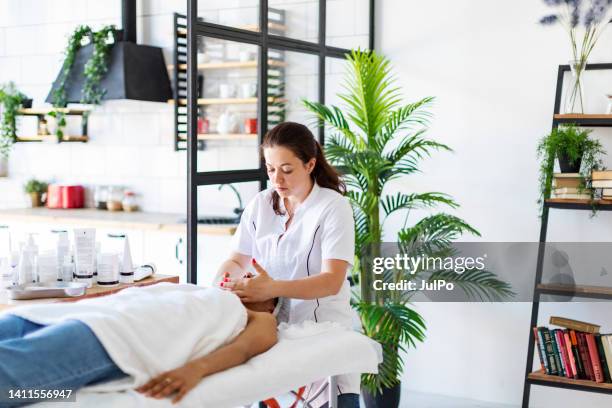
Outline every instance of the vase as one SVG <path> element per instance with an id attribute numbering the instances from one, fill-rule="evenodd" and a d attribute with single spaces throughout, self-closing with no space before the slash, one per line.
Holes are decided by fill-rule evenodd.
<path id="1" fill-rule="evenodd" d="M 41 194 L 37 192 L 30 192 L 32 193 L 28 193 L 30 200 L 32 209 L 33 208 L 40 207 L 42 204 Z"/>
<path id="2" fill-rule="evenodd" d="M 582 153 L 579 158 L 572 163 L 569 158 L 565 152 L 558 152 L 557 156 L 561 173 L 579 173 L 580 171 L 582 159 Z"/>
<path id="3" fill-rule="evenodd" d="M 381 393 L 378 393 L 375 395 L 370 394 L 366 389 L 362 389 L 362 395 L 364 399 L 365 404 L 367 408 L 398 408 L 400 399 L 401 389 L 401 383 L 399 383 L 394 386 L 390 388 L 384 387 Z"/>
<path id="4" fill-rule="evenodd" d="M 8 177 L 8 157 L 6 157 L 0 154 L 0 177 Z"/>
<path id="5" fill-rule="evenodd" d="M 569 64 L 571 71 L 571 78 L 569 84 L 570 85 L 566 92 L 564 108 L 564 113 L 569 114 L 584 114 L 585 100 L 583 81 L 584 73 L 587 64 L 585 59 L 573 60 L 569 62 Z"/>

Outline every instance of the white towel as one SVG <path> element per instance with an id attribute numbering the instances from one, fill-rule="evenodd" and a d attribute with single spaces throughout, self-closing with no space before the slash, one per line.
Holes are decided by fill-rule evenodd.
<path id="1" fill-rule="evenodd" d="M 246 326 L 247 314 L 238 297 L 229 292 L 214 288 L 205 288 L 187 284 L 160 283 L 155 285 L 125 289 L 113 295 L 72 302 L 25 306 L 13 309 L 10 313 L 40 324 L 52 324 L 68 319 L 78 320 L 89 326 L 96 335 L 112 359 L 120 369 L 132 377 L 125 379 L 104 383 L 91 387 L 99 391 L 120 391 L 144 384 L 152 377 L 165 371 L 179 367 L 191 360 L 206 355 L 236 337 Z"/>

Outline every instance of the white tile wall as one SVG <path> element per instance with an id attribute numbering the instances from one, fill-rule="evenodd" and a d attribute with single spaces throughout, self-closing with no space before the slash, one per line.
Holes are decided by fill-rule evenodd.
<path id="1" fill-rule="evenodd" d="M 173 148 L 173 109 L 165 104 L 131 101 L 109 101 L 96 108 L 89 118 L 89 143 L 54 144 L 22 143 L 15 145 L 9 161 L 10 177 L 0 179 L 0 209 L 26 205 L 21 185 L 29 178 L 34 177 L 62 182 L 82 183 L 87 186 L 98 184 L 117 184 L 136 190 L 142 209 L 150 211 L 185 213 L 186 204 L 186 160 L 184 152 L 175 152 Z M 44 101 L 61 65 L 67 38 L 78 24 L 88 24 L 96 28 L 106 23 L 120 25 L 120 0 L 0 0 L 0 83 L 15 81 L 21 91 L 34 98 L 34 106 L 46 106 Z M 185 0 L 142 0 L 138 3 L 138 42 L 162 47 L 167 58 L 172 55 L 173 39 L 173 12 L 186 13 Z M 215 151 L 213 142 L 209 144 L 210 148 L 198 154 L 201 168 L 213 169 L 225 166 L 240 168 L 258 166 L 254 143 L 241 141 Z M 269 2 L 271 6 L 287 9 L 293 37 L 316 41 L 317 0 L 285 0 Z M 230 21 L 247 18 L 256 23 L 258 0 L 200 1 L 200 14 Z M 287 90 L 287 96 L 298 109 L 302 97 L 315 98 L 317 88 L 312 76 L 318 68 L 315 61 L 304 66 L 298 60 L 297 70 L 288 73 L 288 81 L 293 78 Z M 348 19 L 332 22 L 346 26 L 337 30 L 339 35 L 354 35 L 358 11 Z M 35 122 L 22 119 L 19 134 L 32 134 L 35 130 Z M 218 197 L 234 207 L 233 196 L 224 190 Z M 79 120 L 70 117 L 68 130 L 79 132 Z M 291 119 L 307 120 L 304 110 L 297 110 Z M 220 206 L 215 211 L 224 212 Z"/>

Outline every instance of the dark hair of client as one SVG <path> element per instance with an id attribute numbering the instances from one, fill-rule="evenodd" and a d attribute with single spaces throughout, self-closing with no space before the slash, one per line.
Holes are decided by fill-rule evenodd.
<path id="1" fill-rule="evenodd" d="M 338 173 L 326 160 L 321 146 L 312 133 L 306 126 L 295 122 L 283 122 L 268 131 L 264 138 L 261 148 L 263 156 L 263 149 L 277 146 L 281 146 L 288 149 L 305 164 L 313 158 L 316 158 L 315 166 L 311 174 L 312 180 L 322 187 L 334 190 L 341 194 L 345 194 L 346 188 Z M 280 198 L 277 192 L 273 191 L 271 200 L 273 208 L 277 215 L 283 215 L 279 203 Z"/>
<path id="2" fill-rule="evenodd" d="M 275 309 L 278 302 L 278 298 L 273 298 L 265 301 L 253 302 L 243 302 L 243 304 L 247 309 L 258 312 L 262 312 L 273 313 Z"/>

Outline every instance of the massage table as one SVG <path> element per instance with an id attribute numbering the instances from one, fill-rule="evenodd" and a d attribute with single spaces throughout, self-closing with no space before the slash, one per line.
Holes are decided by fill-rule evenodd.
<path id="1" fill-rule="evenodd" d="M 321 379 L 330 378 L 326 390 L 329 394 L 329 408 L 336 408 L 335 376 L 350 373 L 378 373 L 378 364 L 383 360 L 380 344 L 359 333 L 345 329 L 335 323 L 316 323 L 308 321 L 297 325 L 280 324 L 279 329 L 279 342 L 267 352 L 254 357 L 244 364 L 205 378 L 177 404 L 172 404 L 170 398 L 160 400 L 149 398 L 133 390 L 118 392 L 91 392 L 85 388 L 76 393 L 76 402 L 40 402 L 36 407 L 60 408 L 78 408 L 106 407 L 121 408 L 141 407 L 146 408 L 189 408 L 230 408 L 246 406 L 293 390 Z"/>

